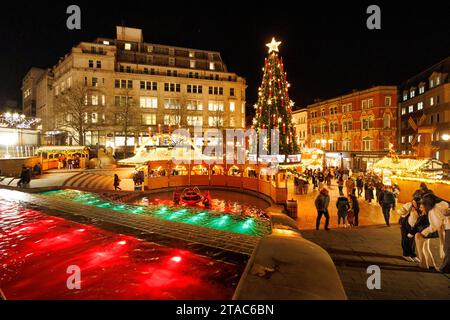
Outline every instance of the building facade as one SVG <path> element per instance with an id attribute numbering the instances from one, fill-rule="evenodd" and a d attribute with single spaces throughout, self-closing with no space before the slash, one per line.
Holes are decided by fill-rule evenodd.
<path id="1" fill-rule="evenodd" d="M 297 143 L 300 149 L 306 148 L 307 146 L 307 139 L 308 125 L 307 123 L 308 113 L 306 108 L 301 108 L 303 109 L 296 110 L 292 112 L 292 119 L 296 132 Z"/>
<path id="2" fill-rule="evenodd" d="M 399 86 L 398 131 L 398 148 L 400 153 L 406 155 L 412 155 L 420 157 L 431 157 L 447 163 L 450 161 L 450 84 L 449 80 L 450 64 L 450 57 L 407 80 Z M 425 148 L 428 152 L 423 153 L 424 148 L 419 146 L 423 142 L 431 148 Z"/>
<path id="3" fill-rule="evenodd" d="M 22 85 L 21 89 L 22 93 L 22 113 L 29 117 L 36 117 L 37 115 L 36 98 L 37 100 L 37 85 L 40 79 L 46 72 L 46 70 L 38 68 L 32 67 L 29 71 L 25 76 L 22 81 Z"/>
<path id="4" fill-rule="evenodd" d="M 42 118 L 43 134 L 46 139 L 45 144 L 76 144 L 76 132 L 66 135 L 71 129 L 64 125 L 69 120 L 61 118 L 58 102 L 61 97 L 69 92 L 76 92 L 76 88 L 82 87 L 84 91 L 85 123 L 84 144 L 92 146 L 108 146 L 119 148 L 124 145 L 126 136 L 128 146 L 138 145 L 150 135 L 170 132 L 179 128 L 189 129 L 192 133 L 194 127 L 224 129 L 245 127 L 245 80 L 234 73 L 228 71 L 219 52 L 185 48 L 147 43 L 143 41 L 142 30 L 118 26 L 116 39 L 99 38 L 92 42 L 81 42 L 67 54 L 50 70 L 45 73 L 37 84 L 37 116 Z"/>
<path id="5" fill-rule="evenodd" d="M 391 143 L 395 148 L 396 140 L 397 112 L 397 88 L 393 86 L 377 86 L 366 90 L 358 91 L 324 101 L 319 101 L 307 106 L 308 118 L 308 146 L 318 148 L 326 151 L 326 166 L 335 166 L 358 171 L 364 171 L 373 163 L 387 154 Z"/>

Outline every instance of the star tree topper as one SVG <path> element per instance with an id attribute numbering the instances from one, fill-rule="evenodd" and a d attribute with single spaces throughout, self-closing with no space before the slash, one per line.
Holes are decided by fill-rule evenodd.
<path id="1" fill-rule="evenodd" d="M 279 41 L 277 42 L 273 36 L 271 43 L 266 44 L 266 45 L 269 49 L 269 55 L 272 52 L 279 52 L 278 47 L 281 43 L 281 41 Z"/>

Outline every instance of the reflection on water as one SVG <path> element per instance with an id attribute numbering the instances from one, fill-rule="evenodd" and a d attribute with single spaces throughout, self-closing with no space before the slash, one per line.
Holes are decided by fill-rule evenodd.
<path id="1" fill-rule="evenodd" d="M 129 236 L 111 233 L 92 226 L 75 223 L 58 217 L 49 216 L 41 212 L 29 209 L 13 201 L 0 198 L 0 286 L 8 299 L 230 299 L 239 279 L 242 267 L 197 255 L 189 251 L 165 247 Z M 81 290 L 69 290 L 66 285 L 68 275 L 67 268 L 71 265 L 78 265 L 81 270 Z"/>
<path id="2" fill-rule="evenodd" d="M 270 219 L 266 216 L 264 211 L 255 206 L 217 198 L 213 198 L 212 203 L 212 208 L 207 210 L 199 206 L 195 207 L 189 206 L 173 206 L 172 200 L 160 198 L 150 200 L 145 197 L 132 204 L 127 204 L 116 202 L 102 198 L 99 194 L 75 190 L 66 189 L 64 190 L 56 190 L 44 192 L 41 194 L 51 197 L 56 197 L 62 199 L 117 211 L 141 215 L 148 215 L 160 219 L 173 221 L 200 226 L 208 228 L 249 235 L 263 236 L 271 233 L 271 226 Z"/>

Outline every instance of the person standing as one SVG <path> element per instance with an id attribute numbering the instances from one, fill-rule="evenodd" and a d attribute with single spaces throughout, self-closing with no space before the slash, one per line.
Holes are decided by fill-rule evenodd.
<path id="1" fill-rule="evenodd" d="M 362 195 L 364 183 L 363 178 L 361 175 L 359 175 L 356 181 L 356 186 L 358 190 L 358 197 L 361 197 Z"/>
<path id="2" fill-rule="evenodd" d="M 391 209 L 393 209 L 395 205 L 395 198 L 394 194 L 385 187 L 380 193 L 380 199 L 379 199 L 386 225 L 390 227 L 390 213 Z"/>
<path id="3" fill-rule="evenodd" d="M 318 187 L 321 191 L 323 188 L 323 186 L 325 178 L 323 172 L 320 171 L 318 174 L 317 178 L 318 180 Z"/>
<path id="4" fill-rule="evenodd" d="M 322 216 L 325 216 L 325 230 L 329 230 L 328 226 L 329 224 L 330 217 L 329 215 L 328 208 L 330 200 L 329 193 L 327 189 L 323 188 L 324 189 L 321 189 L 319 194 L 316 198 L 315 202 L 315 206 L 317 210 L 316 229 L 317 230 L 319 230 L 321 220 Z"/>
<path id="5" fill-rule="evenodd" d="M 355 189 L 355 185 L 354 181 L 350 176 L 345 183 L 347 191 L 347 196 L 351 195 L 349 194 L 354 194 Z"/>
<path id="6" fill-rule="evenodd" d="M 344 181 L 342 177 L 343 176 L 339 177 L 338 184 L 339 194 L 340 196 L 344 196 L 343 190 L 344 186 Z"/>
<path id="7" fill-rule="evenodd" d="M 123 190 L 120 187 L 120 181 L 121 181 L 117 174 L 114 174 L 114 183 L 113 183 L 115 190 Z"/>
<path id="8" fill-rule="evenodd" d="M 358 226 L 359 224 L 359 213 L 360 209 L 358 199 L 355 194 L 351 194 L 349 197 L 352 211 L 353 211 L 354 219 L 354 226 Z"/>
<path id="9" fill-rule="evenodd" d="M 419 217 L 420 213 L 419 205 L 421 200 L 420 198 L 414 198 L 411 202 L 404 204 L 402 208 L 398 212 L 400 215 L 399 223 L 401 232 L 401 244 L 403 253 L 403 257 L 406 261 L 413 262 L 420 262 L 416 255 L 416 248 L 415 241 L 414 237 L 408 237 L 408 234 L 412 234 L 415 226 Z"/>
<path id="10" fill-rule="evenodd" d="M 337 199 L 336 206 L 338 210 L 338 227 L 340 227 L 341 220 L 342 218 L 343 223 L 343 227 L 346 228 L 347 227 L 346 220 L 347 213 L 350 208 L 349 202 L 347 197 L 343 196 L 341 196 Z"/>

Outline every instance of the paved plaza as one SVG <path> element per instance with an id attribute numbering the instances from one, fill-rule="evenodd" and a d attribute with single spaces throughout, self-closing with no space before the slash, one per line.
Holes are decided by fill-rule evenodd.
<path id="1" fill-rule="evenodd" d="M 337 212 L 335 204 L 338 197 L 338 189 L 334 181 L 331 186 L 327 187 L 330 191 L 330 231 L 323 230 L 324 218 L 319 231 L 315 231 L 316 212 L 314 206 L 314 200 L 319 191 L 311 191 L 306 195 L 296 195 L 290 194 L 290 198 L 297 199 L 299 209 L 297 221 L 303 236 L 323 247 L 331 256 L 337 268 L 349 299 L 450 299 L 450 275 L 445 275 L 432 270 L 422 270 L 416 264 L 405 261 L 402 257 L 402 251 L 400 243 L 400 229 L 397 222 L 399 217 L 396 213 L 392 214 L 390 227 L 386 227 L 379 205 L 375 202 L 370 204 L 360 197 L 360 226 L 353 228 L 337 228 Z M 368 276 L 367 267 L 371 265 L 378 265 L 381 269 L 381 290 L 368 290 L 366 283 Z M 431 245 L 433 254 L 438 264 L 442 262 L 438 254 L 438 239 L 431 239 Z"/>

